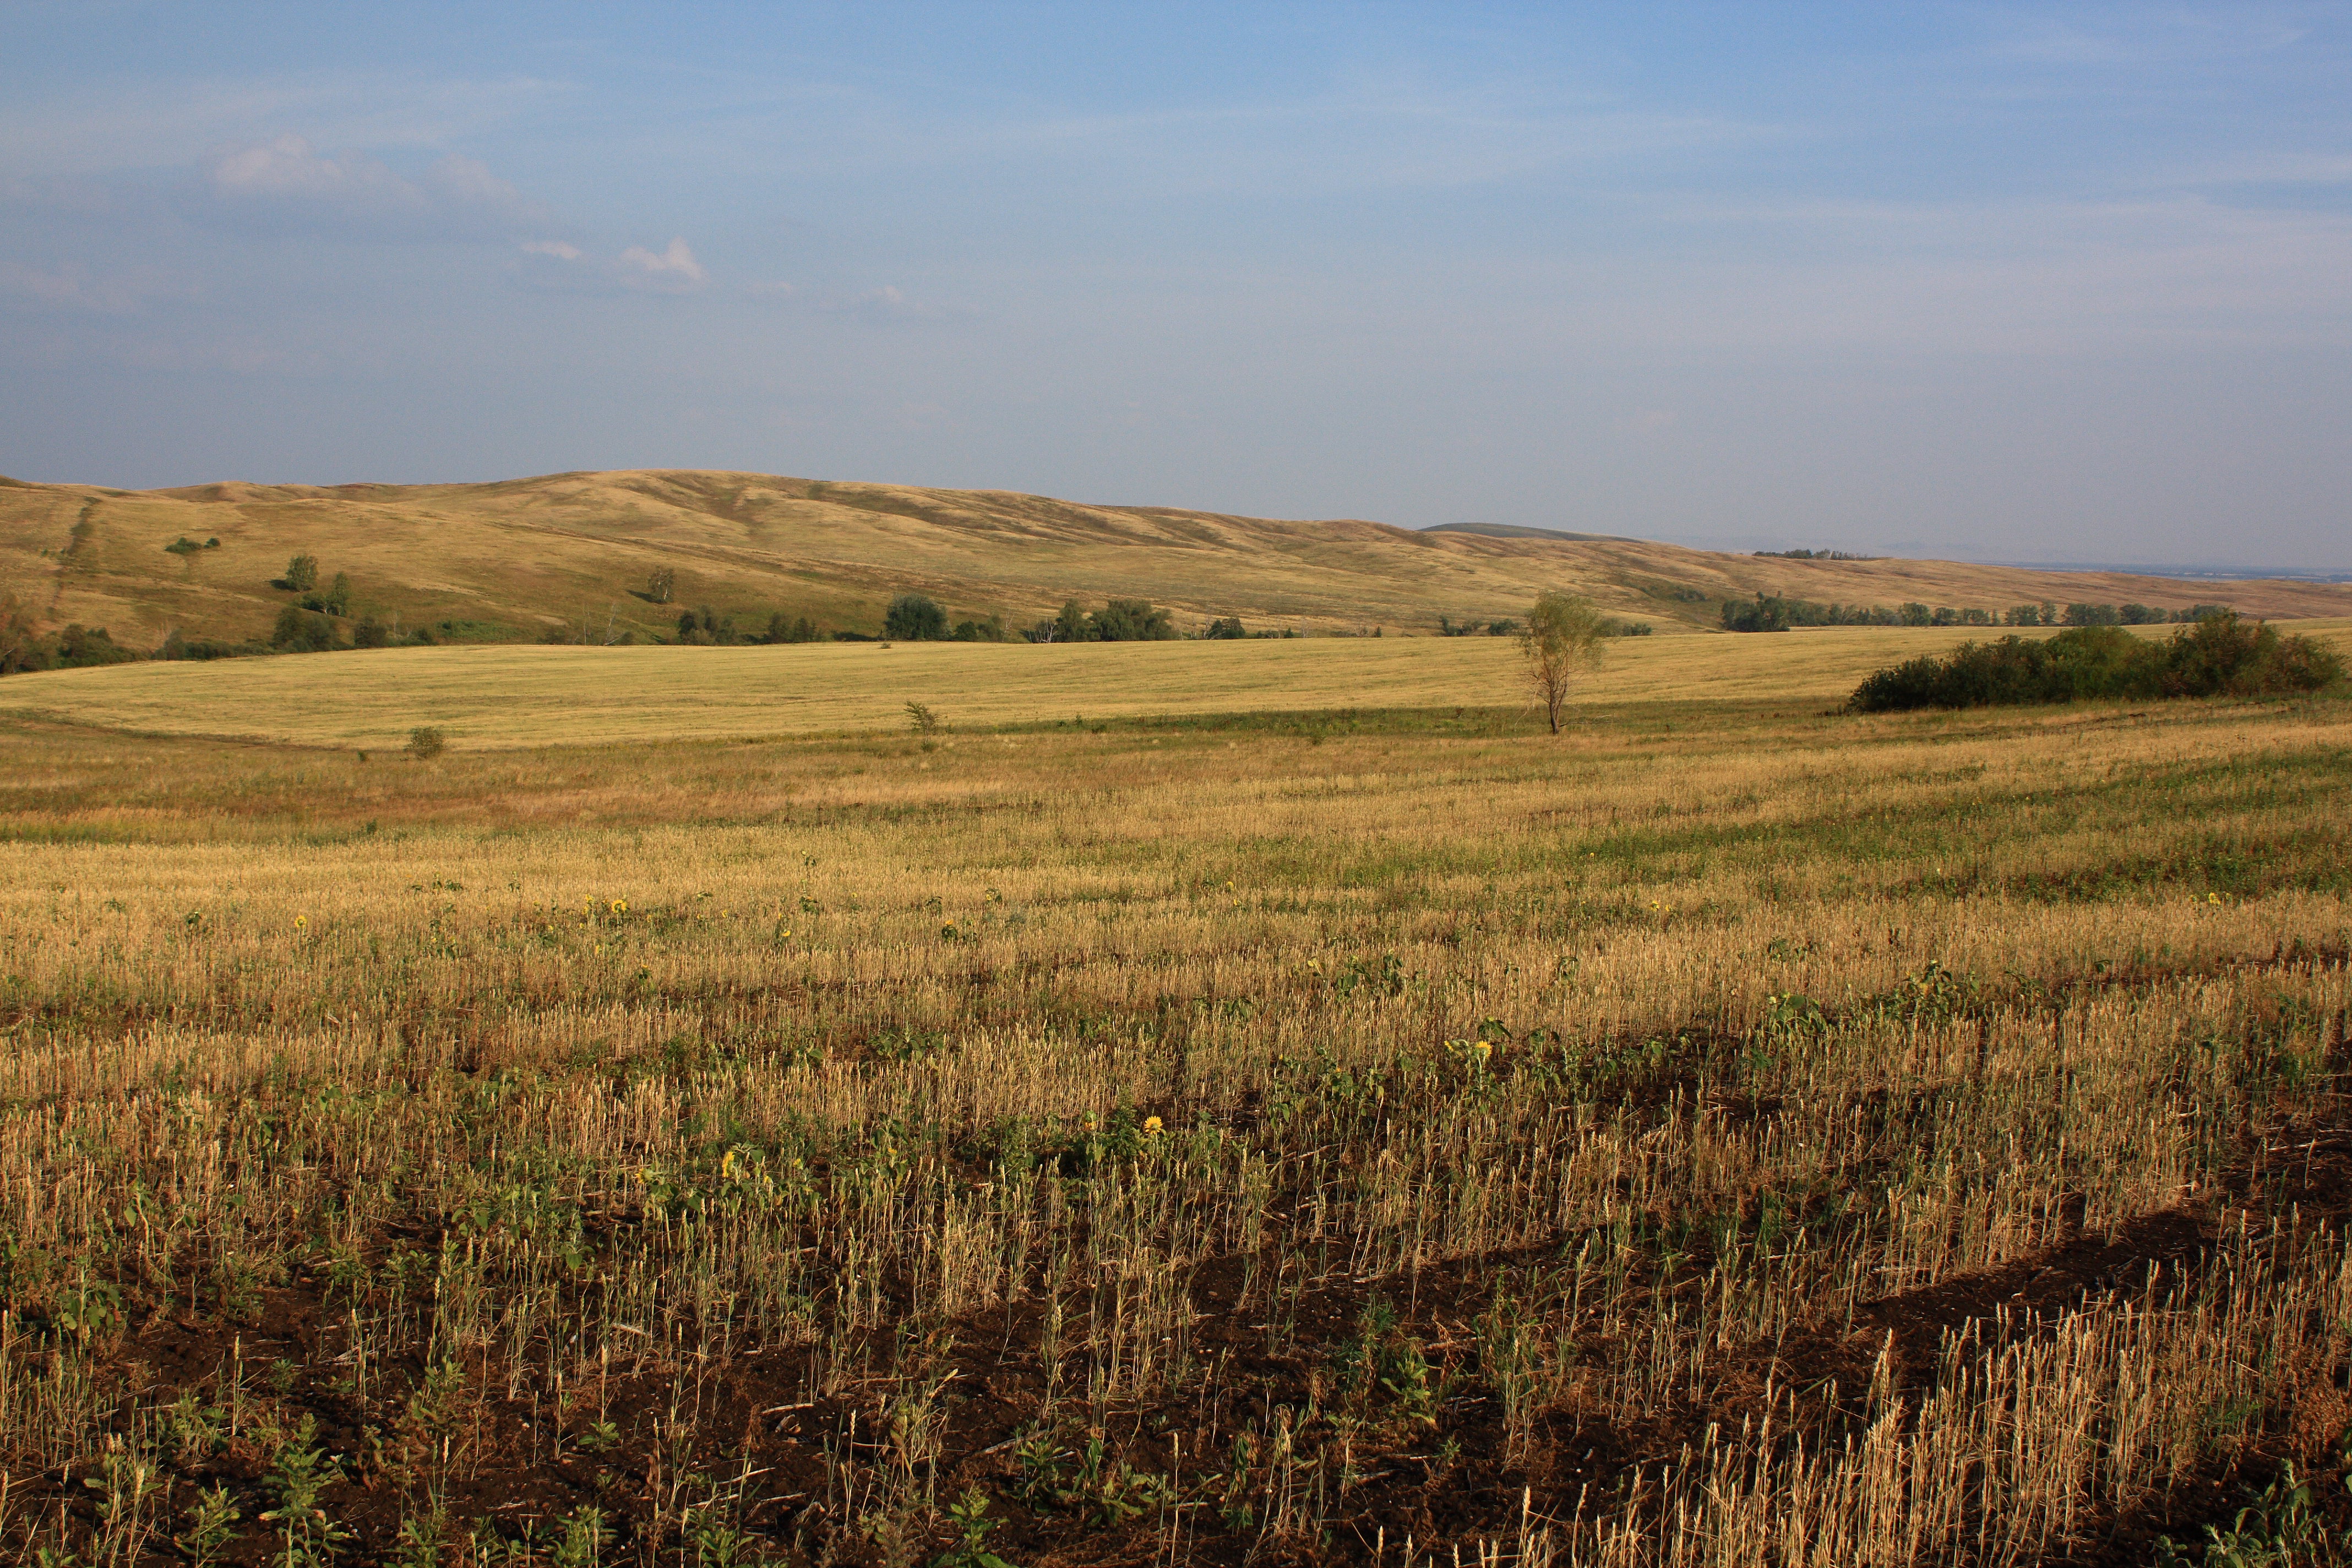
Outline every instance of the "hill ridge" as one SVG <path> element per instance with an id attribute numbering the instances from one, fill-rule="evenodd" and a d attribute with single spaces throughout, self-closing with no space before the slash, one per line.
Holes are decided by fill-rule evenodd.
<path id="1" fill-rule="evenodd" d="M 1016 627 L 1053 614 L 1064 601 L 1139 596 L 1170 607 L 1186 629 L 1228 615 L 1258 630 L 1419 632 L 1513 616 L 1547 587 L 1588 593 L 1611 614 L 1668 632 L 1713 628 L 1721 601 L 1765 592 L 1822 601 L 2003 609 L 2022 602 L 2144 603 L 2167 609 L 2215 601 L 2273 617 L 2352 615 L 2352 586 L 2293 580 L 2179 580 L 2117 572 L 2070 573 L 1912 559 L 1837 562 L 1736 555 L 1621 537 L 1485 524 L 1414 530 L 1365 519 L 1282 520 L 1170 506 L 1084 502 L 1012 490 L 931 488 L 721 469 L 573 470 L 478 483 L 304 485 L 229 480 L 141 491 L 10 479 L 0 485 L 0 588 L 44 625 L 106 625 L 124 645 L 153 647 L 170 632 L 234 640 L 265 637 L 290 596 L 271 585 L 296 552 L 351 576 L 354 606 L 480 640 L 532 640 L 593 623 L 649 637 L 673 632 L 679 610 L 705 605 L 756 627 L 775 613 L 835 629 L 874 632 L 894 594 L 928 593 L 957 616 L 998 614 Z M 677 574 L 672 603 L 653 603 L 653 573 Z"/>

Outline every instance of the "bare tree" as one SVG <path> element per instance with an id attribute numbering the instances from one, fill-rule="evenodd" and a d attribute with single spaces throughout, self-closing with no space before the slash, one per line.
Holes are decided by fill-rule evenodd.
<path id="1" fill-rule="evenodd" d="M 1551 733 L 1561 731 L 1563 710 L 1574 679 L 1580 670 L 1599 665 L 1608 624 L 1590 599 L 1550 592 L 1542 595 L 1528 613 L 1527 627 L 1518 635 L 1529 684 L 1544 707 Z"/>

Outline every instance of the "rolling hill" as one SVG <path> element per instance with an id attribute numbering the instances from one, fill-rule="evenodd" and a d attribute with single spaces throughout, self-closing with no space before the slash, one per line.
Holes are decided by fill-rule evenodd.
<path id="1" fill-rule="evenodd" d="M 483 484 L 292 486 L 228 482 L 148 492 L 0 479 L 0 586 L 45 626 L 104 626 L 125 646 L 152 648 L 172 632 L 234 640 L 265 637 L 290 596 L 271 585 L 298 552 L 352 579 L 354 612 L 446 627 L 445 637 L 491 642 L 669 633 L 680 607 L 706 606 L 757 627 L 776 611 L 830 628 L 874 632 L 891 596 L 911 589 L 938 598 L 957 618 L 999 613 L 1016 627 L 1050 615 L 1069 598 L 1143 597 L 1171 607 L 1186 630 L 1217 616 L 1239 616 L 1252 630 L 1430 632 L 1443 616 L 1478 621 L 1517 614 L 1542 588 L 1570 588 L 1664 633 L 1716 626 L 1720 600 L 1763 591 L 1820 600 L 2001 608 L 2024 601 L 2139 602 L 2167 607 L 2218 600 L 2259 616 L 2290 617 L 2352 615 L 2352 587 L 2278 581 L 2221 584 L 1914 561 L 1830 562 L 1740 556 L 1603 536 L 1458 529 L 1415 531 L 1366 521 L 1278 521 L 1157 507 L 1095 506 L 1008 492 L 950 490 L 709 471 L 577 472 Z M 660 568 L 676 573 L 674 604 L 652 603 L 647 580 Z"/>

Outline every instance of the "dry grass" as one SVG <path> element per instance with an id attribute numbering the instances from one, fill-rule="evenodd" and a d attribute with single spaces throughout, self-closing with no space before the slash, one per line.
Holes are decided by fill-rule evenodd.
<path id="1" fill-rule="evenodd" d="M 247 736 L 306 745 L 392 749 L 420 723 L 444 727 L 456 745 L 484 749 L 905 729 L 907 701 L 921 700 L 962 727 L 1030 725 L 1163 715 L 1486 707 L 1521 699 L 1522 659 L 1510 638 L 1470 637 L 1051 645 L 929 644 L 629 648 L 539 647 L 397 649 L 202 665 L 155 663 L 15 677 L 0 687 L 0 711 L 155 733 Z M 1870 670 L 1917 653 L 1947 651 L 1981 629 L 1825 628 L 1773 636 L 1620 639 L 1608 644 L 1604 667 L 1579 682 L 1573 700 L 1581 706 L 1773 700 L 1811 707 L 1835 706 Z M 2296 624 L 2352 651 L 2352 621 Z"/>
<path id="2" fill-rule="evenodd" d="M 709 605 L 760 627 L 775 610 L 836 627 L 876 632 L 895 593 L 923 590 L 961 616 L 1001 611 L 1016 626 L 1053 614 L 1067 597 L 1144 596 L 1176 608 L 1187 629 L 1226 614 L 1277 629 L 1432 631 L 1441 616 L 1482 620 L 1521 614 L 1540 590 L 1572 589 L 1667 632 L 1716 626 L 1719 601 L 1763 590 L 1822 600 L 2003 609 L 2023 601 L 2140 602 L 2171 608 L 2223 598 L 2249 614 L 2279 617 L 2352 615 L 2352 588 L 2313 584 L 2175 582 L 2111 574 L 2058 574 L 1954 563 L 1792 561 L 1724 554 L 1635 541 L 1566 542 L 1419 533 L 1364 521 L 1284 521 L 1157 508 L 1083 505 L 1032 496 L 685 470 L 563 474 L 485 485 L 305 487 L 223 484 L 153 492 L 0 483 L 0 588 L 63 622 L 109 626 L 128 645 L 152 648 L 172 629 L 232 639 L 266 636 L 287 596 L 267 586 L 298 551 L 352 577 L 358 605 L 413 626 L 453 617 L 479 624 L 473 636 L 528 640 L 552 627 L 671 632 L 678 607 Z M 677 606 L 656 606 L 635 596 L 656 567 L 676 571 Z M 181 558 L 163 550 L 181 535 L 221 546 Z"/>
<path id="3" fill-rule="evenodd" d="M 384 1559 L 404 1525 L 448 1563 L 562 1563 L 605 1521 L 600 1563 L 928 1563 L 951 1541 L 945 1506 L 975 1489 L 1014 1562 L 1787 1563 L 2141 1562 L 2293 1459 L 2334 1485 L 2352 1362 L 2352 1137 L 2339 1092 L 2352 997 L 2351 710 L 2336 701 L 1841 720 L 1808 702 L 1601 702 L 1558 744 L 1528 714 L 1402 710 L 1135 722 L 1115 728 L 453 752 L 430 764 L 22 723 L 0 733 L 0 1427 L 10 1545 L 157 1563 L 215 1484 L 241 1509 L 241 1562 L 308 1550 L 258 1521 L 312 1453 L 352 1472 L 319 1493 L 357 1562 Z M 1396 680 L 1463 676 L 1508 648 L 1379 642 L 1248 646 L 1252 658 L 1391 659 Z M 926 695 L 960 720 L 952 675 L 1055 649 L 925 649 Z M 1780 651 L 1788 686 L 1831 639 L 1686 639 Z M 834 669 L 913 650 L 819 649 Z"/>

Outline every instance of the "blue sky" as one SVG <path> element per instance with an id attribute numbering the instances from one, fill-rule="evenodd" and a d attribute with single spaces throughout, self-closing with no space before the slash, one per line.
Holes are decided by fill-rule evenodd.
<path id="1" fill-rule="evenodd" d="M 1967 557 L 2352 567 L 2352 5 L 59 5 L 12 0 L 0 24 L 0 473 L 116 484 L 467 479 L 594 467 L 719 467 L 1304 516 L 1517 522 L 1738 546 L 1822 544 Z"/>

